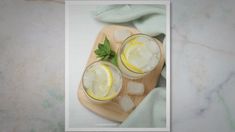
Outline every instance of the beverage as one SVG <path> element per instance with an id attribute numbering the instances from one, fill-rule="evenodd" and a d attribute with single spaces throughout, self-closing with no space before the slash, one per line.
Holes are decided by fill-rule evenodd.
<path id="1" fill-rule="evenodd" d="M 113 99 L 114 98 L 118 95 L 121 89 L 122 85 L 122 77 L 121 73 L 117 67 L 112 64 L 108 62 L 102 61 L 97 61 L 88 66 L 84 72 L 82 81 L 83 87 L 87 96 L 92 100 L 96 102 L 106 102 Z"/>
<path id="2" fill-rule="evenodd" d="M 133 79 L 137 79 L 142 77 L 152 71 L 158 64 L 160 60 L 161 54 L 160 48 L 157 41 L 153 38 L 149 36 L 142 34 L 136 34 L 131 36 L 124 41 L 122 46 L 119 48 L 118 55 L 118 65 L 123 75 L 128 78 Z"/>

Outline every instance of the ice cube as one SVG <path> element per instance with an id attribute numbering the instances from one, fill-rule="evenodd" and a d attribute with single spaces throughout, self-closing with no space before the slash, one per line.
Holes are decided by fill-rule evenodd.
<path id="1" fill-rule="evenodd" d="M 121 78 L 122 79 L 120 75 L 116 72 L 114 72 L 112 73 L 113 77 L 113 86 L 112 86 L 115 92 L 118 92 L 120 89 L 120 83 L 122 83 L 121 80 L 122 82 Z"/>
<path id="2" fill-rule="evenodd" d="M 85 87 L 88 88 L 92 88 L 93 87 L 94 79 L 95 81 L 95 76 L 94 72 L 90 70 L 91 71 L 87 71 L 84 75 L 84 77 L 83 82 Z"/>
<path id="3" fill-rule="evenodd" d="M 150 49 L 152 53 L 156 53 L 160 52 L 160 50 L 158 46 L 156 41 L 153 40 L 149 41 L 149 42 L 146 46 Z"/>
<path id="4" fill-rule="evenodd" d="M 127 95 L 125 95 L 119 98 L 119 103 L 122 109 L 126 112 L 128 112 L 132 110 L 135 106 L 133 102 L 129 96 Z"/>
<path id="5" fill-rule="evenodd" d="M 123 41 L 132 34 L 131 33 L 131 32 L 125 29 L 121 29 L 114 31 L 114 32 L 113 36 L 114 34 L 114 39 L 118 42 L 122 42 Z"/>
<path id="6" fill-rule="evenodd" d="M 150 58 L 152 53 L 148 52 L 146 48 L 144 47 L 140 47 L 136 49 L 135 52 L 134 52 L 129 56 L 128 61 L 135 66 L 139 68 L 144 68 L 142 67 L 146 65 L 147 63 L 148 65 L 148 62 Z"/>
<path id="7" fill-rule="evenodd" d="M 134 82 L 128 82 L 127 87 L 127 93 L 133 95 L 142 95 L 144 92 L 144 85 L 142 83 Z"/>

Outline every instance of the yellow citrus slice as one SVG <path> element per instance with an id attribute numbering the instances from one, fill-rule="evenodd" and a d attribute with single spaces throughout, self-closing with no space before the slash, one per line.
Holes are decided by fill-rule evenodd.
<path id="1" fill-rule="evenodd" d="M 143 73 L 143 71 L 137 67 L 129 63 L 124 54 L 121 54 L 121 58 L 124 64 L 130 69 L 134 71 L 139 73 Z"/>
<path id="2" fill-rule="evenodd" d="M 125 46 L 127 46 L 124 50 L 124 54 L 126 55 L 129 53 L 126 53 L 135 47 L 138 46 L 143 46 L 144 44 L 143 43 L 136 40 L 136 38 L 132 40 Z"/>
<path id="3" fill-rule="evenodd" d="M 90 96 L 95 99 L 100 100 L 109 100 L 116 96 L 117 93 L 113 91 L 110 91 L 109 95 L 104 97 L 97 97 L 97 95 L 95 95 L 93 91 L 91 90 L 93 89 L 88 89 L 87 92 L 89 95 Z"/>
<path id="4" fill-rule="evenodd" d="M 95 68 L 94 69 L 95 76 L 92 82 L 92 83 L 91 87 L 87 89 L 87 91 L 88 95 L 95 99 L 101 100 L 105 100 L 109 99 L 109 94 L 112 88 L 113 78 L 112 73 L 109 67 L 103 64 L 101 64 Z"/>
<path id="5" fill-rule="evenodd" d="M 131 63 L 130 64 L 130 59 L 138 59 L 138 54 L 136 54 L 137 52 L 136 53 L 137 48 L 141 48 L 139 47 L 144 45 L 143 43 L 136 40 L 136 38 L 132 40 L 126 45 L 128 47 L 126 47 L 121 55 L 121 58 L 124 64 L 130 69 L 134 71 L 139 73 L 143 73 L 143 71 L 138 67 Z"/>

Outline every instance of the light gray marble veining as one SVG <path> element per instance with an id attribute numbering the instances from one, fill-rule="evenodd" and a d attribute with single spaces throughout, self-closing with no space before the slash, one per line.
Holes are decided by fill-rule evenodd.
<path id="1" fill-rule="evenodd" d="M 235 131 L 235 108 L 234 95 L 235 91 L 234 87 L 235 81 L 235 44 L 234 46 L 235 38 L 234 36 L 235 32 L 235 10 L 233 6 L 235 2 L 227 0 L 225 1 L 219 1 L 209 0 L 205 1 L 201 0 L 194 1 L 180 0 L 175 0 L 172 5 L 172 127 L 173 131 L 189 131 L 193 132 L 204 131 L 202 132 L 217 131 L 231 132 Z"/>
<path id="2" fill-rule="evenodd" d="M 58 2 L 44 1 L 3 0 L 2 0 L 0 2 L 0 83 L 0 131 L 3 132 L 50 132 L 48 131 L 60 132 L 64 131 L 64 5 Z"/>

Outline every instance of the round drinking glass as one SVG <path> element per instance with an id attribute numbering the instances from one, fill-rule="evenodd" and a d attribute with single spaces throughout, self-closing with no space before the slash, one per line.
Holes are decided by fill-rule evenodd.
<path id="1" fill-rule="evenodd" d="M 109 62 L 103 61 L 96 61 L 89 65 L 85 70 L 83 74 L 82 81 L 83 89 L 88 98 L 93 102 L 98 103 L 104 103 L 108 102 L 114 98 L 120 93 L 122 86 L 122 75 L 120 71 L 116 66 Z"/>
<path id="2" fill-rule="evenodd" d="M 143 34 L 135 34 L 131 36 L 124 40 L 122 46 L 119 48 L 118 53 L 118 66 L 124 76 L 130 79 L 138 79 L 143 77 L 147 74 L 151 72 L 158 64 L 160 60 L 161 56 L 161 51 L 159 45 L 160 43 L 155 39 L 147 35 Z"/>

